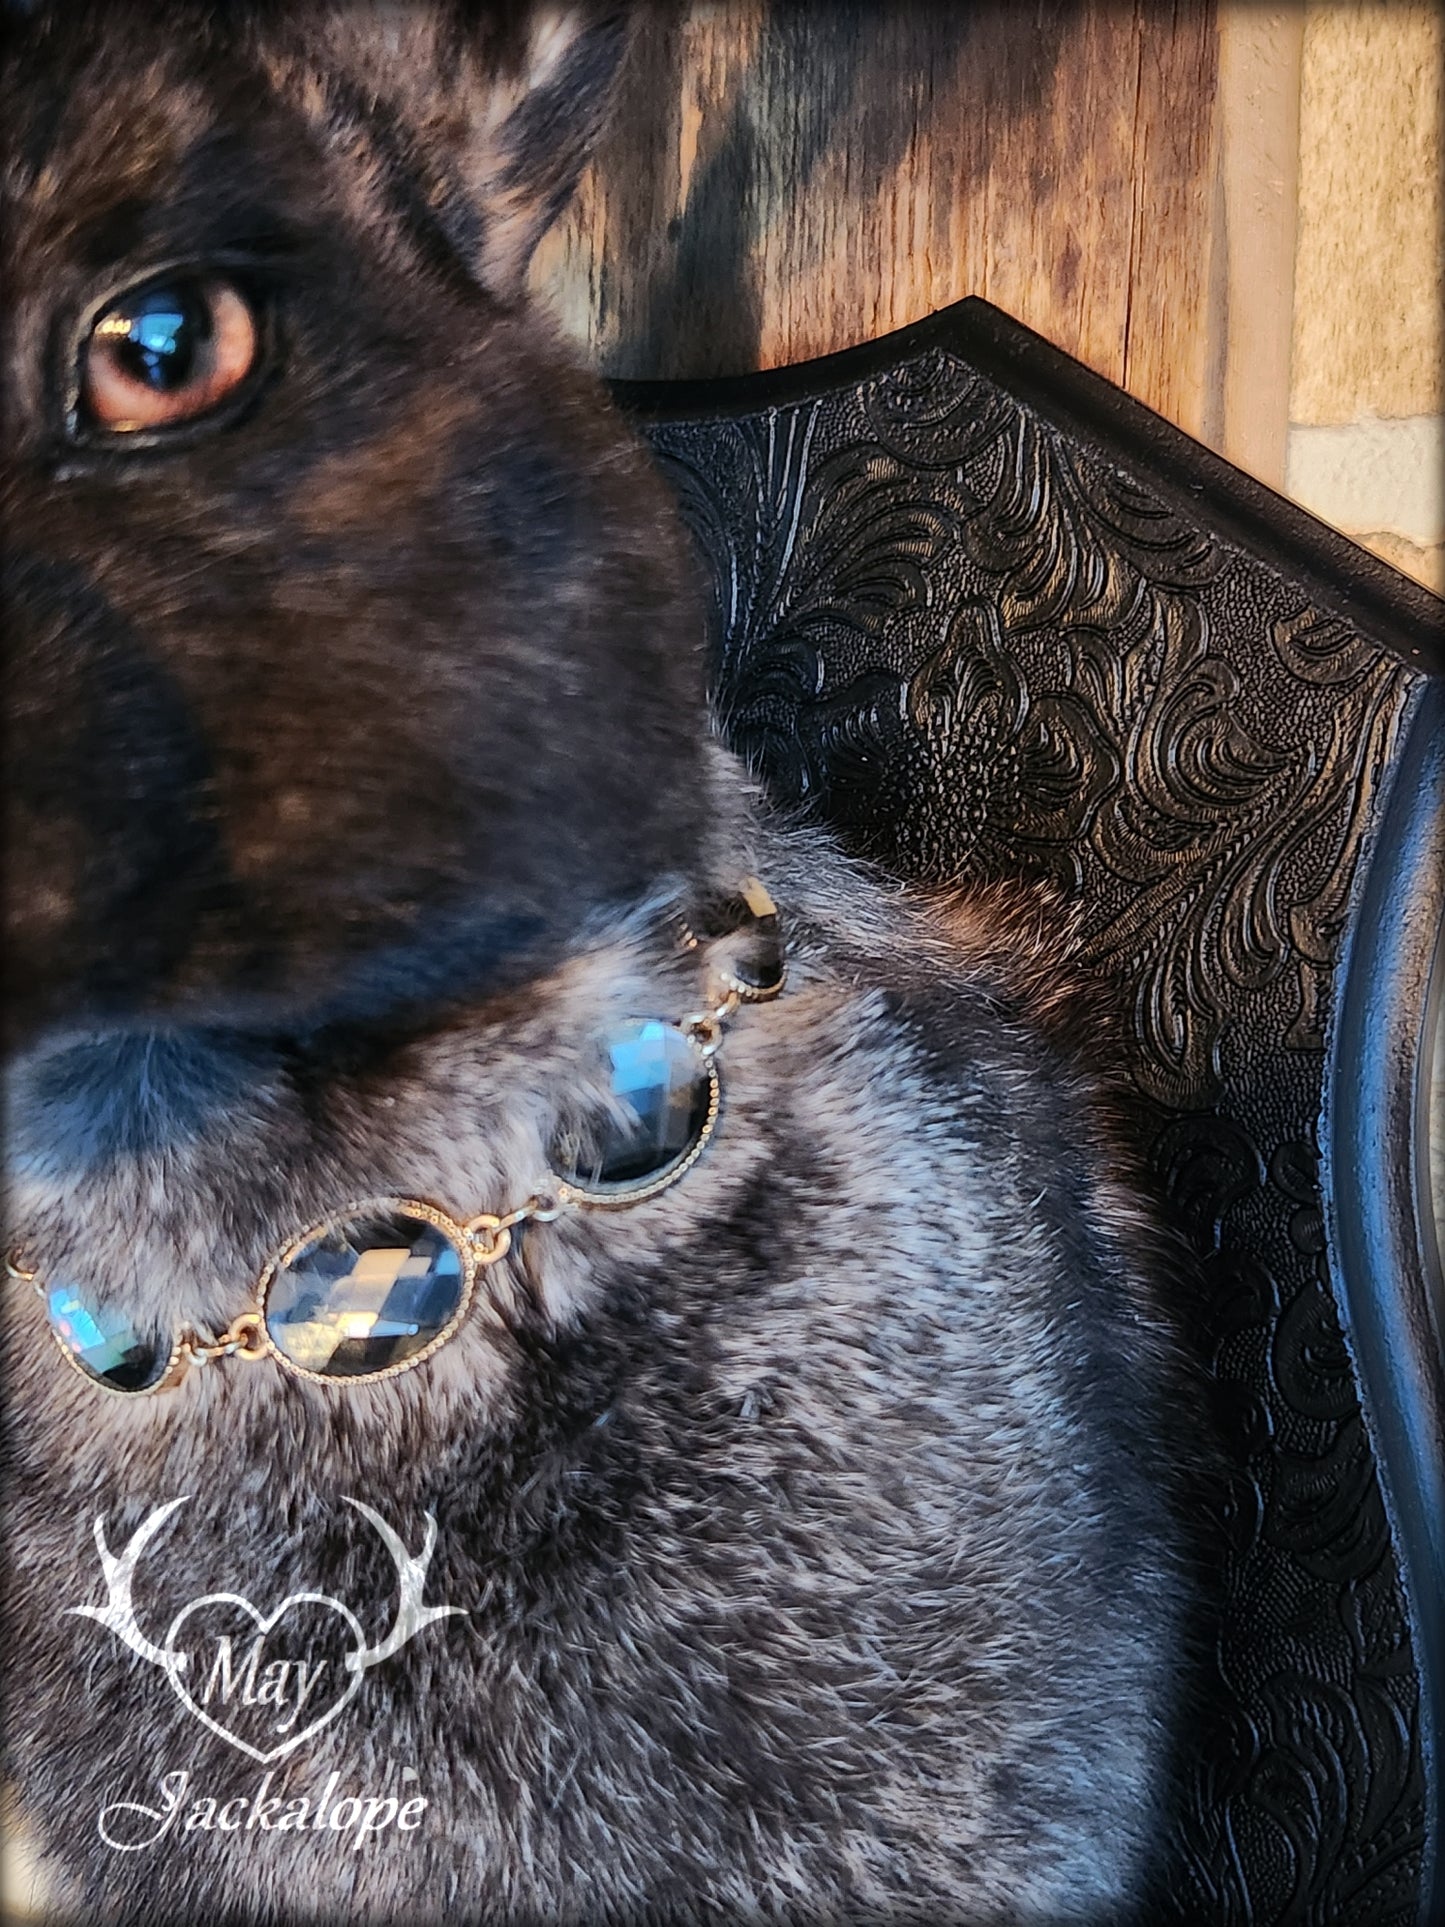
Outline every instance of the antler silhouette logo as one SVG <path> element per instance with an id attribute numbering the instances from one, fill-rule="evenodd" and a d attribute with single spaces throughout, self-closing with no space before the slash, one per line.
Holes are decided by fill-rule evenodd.
<path id="1" fill-rule="evenodd" d="M 219 1736 L 264 1765 L 283 1757 L 332 1722 L 360 1688 L 365 1673 L 393 1655 L 432 1622 L 467 1611 L 459 1606 L 423 1604 L 426 1573 L 436 1544 L 437 1522 L 428 1512 L 423 1547 L 415 1557 L 379 1513 L 355 1497 L 347 1500 L 376 1529 L 398 1570 L 399 1599 L 393 1625 L 379 1644 L 369 1646 L 357 1617 L 344 1602 L 316 1591 L 289 1595 L 268 1616 L 237 1592 L 211 1593 L 191 1601 L 175 1615 L 160 1646 L 148 1638 L 137 1621 L 132 1589 L 141 1554 L 187 1499 L 183 1496 L 153 1510 L 118 1556 L 108 1549 L 102 1516 L 93 1525 L 107 1591 L 106 1604 L 65 1608 L 66 1613 L 91 1618 L 114 1633 L 133 1653 L 162 1670 L 187 1710 Z M 271 1654 L 272 1635 L 289 1621 L 291 1629 L 310 1627 L 310 1648 Z M 197 1621 L 212 1617 L 210 1666 L 193 1664 L 208 1642 Z M 298 1724 L 308 1704 L 314 1709 L 304 1724 Z M 243 1721 L 249 1738 L 233 1728 Z"/>

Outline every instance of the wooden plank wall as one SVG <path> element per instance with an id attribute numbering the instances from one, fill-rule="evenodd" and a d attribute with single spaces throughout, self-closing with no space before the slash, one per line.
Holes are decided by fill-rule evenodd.
<path id="1" fill-rule="evenodd" d="M 1191 431 L 1218 442 L 1222 432 L 1220 191 L 1216 166 L 1218 41 L 1213 0 L 1011 4 L 1009 0 L 680 0 L 654 9 L 609 140 L 537 261 L 536 284 L 592 361 L 608 375 L 675 376 L 736 372 L 815 356 L 895 329 L 971 292 L 985 295 Z"/>

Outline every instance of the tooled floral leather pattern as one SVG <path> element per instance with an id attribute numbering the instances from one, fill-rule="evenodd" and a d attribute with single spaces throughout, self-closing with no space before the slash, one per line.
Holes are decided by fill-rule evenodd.
<path id="1" fill-rule="evenodd" d="M 812 805 L 858 847 L 907 875 L 933 880 L 1025 871 L 1052 876 L 1081 907 L 1085 965 L 1127 988 L 1136 1122 L 1173 1214 L 1199 1252 L 1206 1291 L 1197 1313 L 1235 1471 L 1215 1718 L 1197 1757 L 1178 1887 L 1181 1914 L 1214 1922 L 1401 1923 L 1414 1919 L 1424 1818 L 1415 1667 L 1398 1571 L 1326 1264 L 1314 1148 L 1324 1072 L 1323 1022 L 1369 806 L 1411 703 L 1412 675 L 1273 570 L 1170 508 L 1160 492 L 1086 450 L 954 355 L 933 347 L 858 385 L 749 415 L 646 426 L 709 566 L 716 599 L 715 695 L 730 737 L 785 802 Z"/>

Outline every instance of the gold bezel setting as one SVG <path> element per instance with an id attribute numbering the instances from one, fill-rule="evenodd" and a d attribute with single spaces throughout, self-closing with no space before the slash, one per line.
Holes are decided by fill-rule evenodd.
<path id="1" fill-rule="evenodd" d="M 690 1146 L 668 1165 L 635 1185 L 593 1189 L 554 1176 L 554 1195 L 558 1203 L 604 1209 L 624 1208 L 647 1200 L 668 1189 L 696 1163 L 713 1135 L 721 1108 L 721 1081 L 713 1058 L 684 1030 L 689 1043 L 698 1054 L 709 1083 L 709 1103 L 697 1136 Z"/>
<path id="2" fill-rule="evenodd" d="M 357 1200 L 334 1211 L 295 1238 L 266 1265 L 257 1288 L 260 1356 L 269 1356 L 294 1375 L 329 1386 L 375 1383 L 417 1367 L 454 1336 L 470 1309 L 480 1269 L 504 1256 L 510 1242 L 510 1230 L 501 1232 L 499 1248 L 489 1247 L 483 1257 L 476 1232 L 467 1224 L 424 1200 L 383 1196 Z M 305 1249 L 328 1233 L 362 1216 L 405 1217 L 429 1224 L 455 1248 L 462 1266 L 461 1286 L 454 1311 L 426 1344 L 407 1357 L 370 1372 L 340 1373 L 317 1372 L 294 1361 L 276 1341 L 267 1319 L 267 1299 L 278 1277 L 290 1268 Z"/>
<path id="3" fill-rule="evenodd" d="M 129 1400 L 146 1397 L 174 1389 L 183 1381 L 191 1362 L 188 1334 L 184 1331 L 177 1336 L 162 1371 L 153 1384 L 130 1388 L 110 1384 L 101 1376 L 93 1372 L 77 1358 L 49 1317 L 47 1311 L 47 1328 L 56 1347 L 71 1369 L 91 1387 L 107 1396 Z M 43 1290 L 37 1286 L 41 1296 L 45 1296 Z"/>

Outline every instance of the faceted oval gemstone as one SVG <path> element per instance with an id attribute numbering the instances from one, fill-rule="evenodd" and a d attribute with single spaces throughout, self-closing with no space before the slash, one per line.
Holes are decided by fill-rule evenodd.
<path id="1" fill-rule="evenodd" d="M 556 1175 L 583 1192 L 601 1196 L 620 1195 L 658 1181 L 687 1157 L 707 1130 L 714 1108 L 714 1076 L 699 1046 L 675 1026 L 659 1019 L 640 1019 L 623 1024 L 601 1041 L 610 1067 L 611 1107 L 586 1130 L 564 1138 L 554 1149 L 553 1164 Z"/>
<path id="2" fill-rule="evenodd" d="M 69 1356 L 89 1377 L 117 1392 L 139 1393 L 154 1389 L 165 1376 L 174 1350 L 173 1337 L 141 1330 L 121 1313 L 88 1302 L 72 1284 L 56 1284 L 45 1295 L 50 1326 Z"/>
<path id="3" fill-rule="evenodd" d="M 408 1363 L 442 1336 L 463 1309 L 468 1272 L 457 1244 L 436 1225 L 404 1214 L 379 1213 L 334 1220 L 289 1254 L 267 1282 L 263 1310 L 266 1331 L 279 1353 L 298 1368 L 325 1377 L 357 1379 Z"/>

